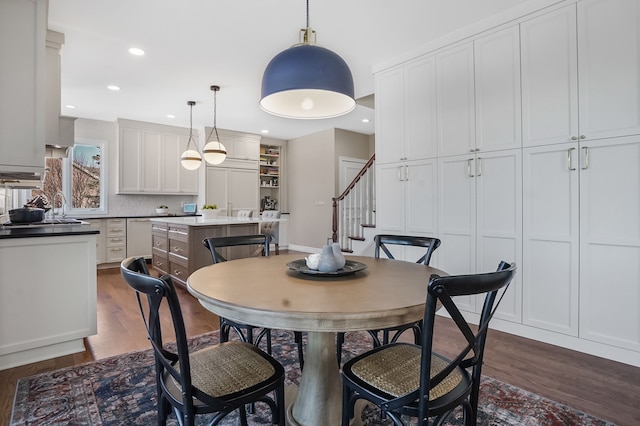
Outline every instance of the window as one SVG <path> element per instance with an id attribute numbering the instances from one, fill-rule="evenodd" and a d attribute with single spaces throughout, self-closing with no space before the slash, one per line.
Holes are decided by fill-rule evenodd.
<path id="1" fill-rule="evenodd" d="M 44 180 L 43 191 L 36 190 L 32 191 L 32 197 L 44 192 L 51 204 L 53 195 L 57 192 L 62 192 L 64 196 L 65 212 L 69 214 L 106 213 L 107 207 L 106 202 L 107 198 L 106 153 L 106 141 L 83 139 L 76 139 L 76 143 L 70 150 L 68 158 L 46 158 L 47 173 Z M 56 197 L 54 209 L 62 209 L 62 197 Z"/>

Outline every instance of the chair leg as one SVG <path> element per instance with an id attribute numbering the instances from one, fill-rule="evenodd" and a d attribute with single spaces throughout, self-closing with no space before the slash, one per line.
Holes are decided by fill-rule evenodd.
<path id="1" fill-rule="evenodd" d="M 279 255 L 279 243 L 274 243 L 275 249 L 275 254 L 278 255 Z"/>

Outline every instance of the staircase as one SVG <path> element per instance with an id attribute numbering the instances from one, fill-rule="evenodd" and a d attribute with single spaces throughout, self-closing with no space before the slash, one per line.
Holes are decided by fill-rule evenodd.
<path id="1" fill-rule="evenodd" d="M 333 209 L 332 238 L 334 242 L 338 242 L 343 252 L 351 253 L 357 255 L 373 255 L 373 237 L 375 233 L 375 179 L 374 170 L 375 153 L 363 167 L 341 195 L 333 198 Z"/>

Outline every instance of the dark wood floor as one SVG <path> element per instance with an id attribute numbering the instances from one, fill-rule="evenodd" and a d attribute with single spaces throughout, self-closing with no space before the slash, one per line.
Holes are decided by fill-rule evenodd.
<path id="1" fill-rule="evenodd" d="M 491 330 L 489 334 L 483 373 L 493 377 L 582 410 L 622 426 L 640 425 L 640 369 L 626 365 Z M 0 372 L 0 425 L 9 425 L 15 385 L 19 378 L 86 362 L 138 349 L 147 349 L 149 346 L 133 295 L 121 279 L 118 268 L 98 271 L 98 334 L 87 338 L 85 352 L 6 370 Z M 185 291 L 179 291 L 188 335 L 194 335 L 217 329 L 218 320 Z M 452 339 L 438 339 L 438 351 L 447 354 L 459 343 Z M 438 319 L 437 328 L 445 335 L 453 335 L 450 319 Z"/>

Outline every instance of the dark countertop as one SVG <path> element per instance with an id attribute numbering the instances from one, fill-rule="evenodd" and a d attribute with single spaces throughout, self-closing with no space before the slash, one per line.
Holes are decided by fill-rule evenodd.
<path id="1" fill-rule="evenodd" d="M 20 228 L 0 227 L 0 239 L 19 238 L 48 237 L 93 234 L 99 234 L 99 230 L 91 228 L 89 225 L 71 225 L 57 224 L 47 226 L 28 228 Z"/>

